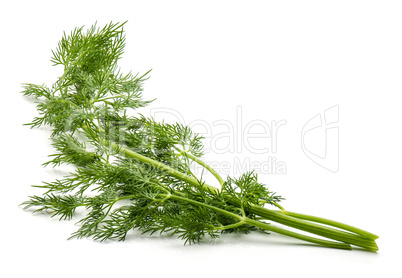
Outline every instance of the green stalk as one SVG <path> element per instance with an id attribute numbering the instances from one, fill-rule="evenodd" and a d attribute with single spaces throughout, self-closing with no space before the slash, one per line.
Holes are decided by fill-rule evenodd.
<path id="1" fill-rule="evenodd" d="M 274 204 L 280 208 L 282 213 L 302 220 L 306 220 L 331 226 L 355 233 L 354 234 L 348 233 L 327 227 L 313 224 L 313 225 L 306 226 L 308 223 L 295 220 L 296 219 L 282 218 L 277 215 L 273 217 L 267 213 L 268 210 L 264 208 L 264 212 L 262 212 L 267 219 L 296 228 L 313 233 L 330 238 L 343 241 L 365 248 L 373 249 L 375 251 L 379 250 L 378 249 L 377 245 L 371 241 L 379 237 L 378 236 L 358 228 L 335 221 L 323 218 L 302 214 L 287 212 L 281 207 L 276 204 Z M 218 173 L 203 161 L 192 155 L 185 152 L 186 156 L 204 167 L 215 175 L 214 172 L 220 178 Z M 261 207 L 255 207 L 250 210 L 260 216 L 263 216 L 256 211 Z M 367 239 L 357 238 L 355 234 L 359 235 Z"/>
<path id="2" fill-rule="evenodd" d="M 308 242 L 314 243 L 322 246 L 326 247 L 351 250 L 352 249 L 350 245 L 346 243 L 337 242 L 335 241 L 331 241 L 320 239 L 297 233 L 276 227 L 269 224 L 250 219 L 246 219 L 245 222 L 250 225 L 274 232 L 280 234 L 298 239 Z"/>
<path id="3" fill-rule="evenodd" d="M 369 232 L 363 230 L 356 227 L 352 226 L 339 222 L 319 217 L 303 214 L 286 211 L 278 211 L 276 212 L 282 213 L 289 216 L 304 220 L 306 220 L 314 222 L 332 226 L 335 227 L 345 230 L 350 231 L 363 237 L 374 240 L 378 238 L 378 236 Z"/>
<path id="4" fill-rule="evenodd" d="M 123 147 L 115 143 L 104 140 L 104 144 L 109 144 L 110 147 L 120 149 L 125 155 L 129 157 L 134 158 L 151 166 L 155 167 L 164 171 L 168 173 L 172 176 L 177 178 L 183 181 L 198 187 L 200 186 L 199 182 L 194 178 L 183 173 L 165 164 L 142 155 L 138 153 Z M 203 183 L 203 187 L 209 192 L 213 194 L 219 194 L 219 189 L 209 185 Z"/>
<path id="5" fill-rule="evenodd" d="M 377 251 L 378 248 L 374 241 L 365 237 L 328 227 L 283 214 L 276 211 L 253 205 L 250 208 L 250 212 L 263 217 L 266 219 L 291 227 L 295 228 L 321 236 L 355 245 L 366 249 L 370 251 Z M 179 179 L 195 186 L 200 186 L 199 182 L 194 178 L 187 175 L 163 163 L 159 162 L 111 142 L 110 147 L 119 148 L 126 156 L 130 157 L 162 170 Z M 204 183 L 202 188 L 215 195 L 220 193 L 220 190 L 214 187 Z M 238 200 L 229 199 L 229 201 L 238 205 Z M 343 225 L 344 228 L 348 228 L 348 225 Z"/>
<path id="6" fill-rule="evenodd" d="M 205 168 L 206 169 L 216 178 L 221 186 L 224 184 L 224 181 L 220 175 L 211 167 L 203 161 L 199 159 L 191 154 L 185 151 L 182 151 L 178 150 L 180 153 L 181 154 L 189 158 Z"/>
<path id="7" fill-rule="evenodd" d="M 250 212 L 254 213 L 267 219 L 287 226 L 295 228 L 331 239 L 340 241 L 364 248 L 370 251 L 378 251 L 378 248 L 376 244 L 372 239 L 368 239 L 355 234 L 340 230 L 329 227 L 323 226 L 315 223 L 309 222 L 293 217 L 283 214 L 283 213 L 256 206 L 250 206 Z"/>
<path id="8" fill-rule="evenodd" d="M 200 202 L 180 196 L 172 195 L 166 195 L 166 197 L 179 201 L 191 203 L 196 205 L 203 206 L 236 219 L 245 224 L 251 225 L 262 229 L 270 231 L 287 236 L 326 247 L 351 250 L 351 246 L 348 244 L 339 242 L 331 241 L 320 239 L 290 231 L 277 227 L 273 226 L 269 224 L 258 221 L 245 217 L 243 217 L 225 210 Z M 236 223 L 235 226 L 241 225 L 241 223 Z"/>

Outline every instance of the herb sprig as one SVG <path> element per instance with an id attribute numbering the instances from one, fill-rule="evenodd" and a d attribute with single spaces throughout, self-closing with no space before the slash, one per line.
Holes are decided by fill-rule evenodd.
<path id="1" fill-rule="evenodd" d="M 351 250 L 351 245 L 375 252 L 378 248 L 375 242 L 376 235 L 348 225 L 330 220 L 286 211 L 278 203 L 283 199 L 258 181 L 257 175 L 251 171 L 236 178 L 228 177 L 226 181 L 213 169 L 202 160 L 203 150 L 202 137 L 192 132 L 190 128 L 179 124 L 160 123 L 141 115 L 133 115 L 133 111 L 150 103 L 142 98 L 143 83 L 148 77 L 148 72 L 143 75 L 122 74 L 117 63 L 124 51 L 125 44 L 124 23 L 111 23 L 102 28 L 93 25 L 86 31 L 81 27 L 63 36 L 51 58 L 52 64 L 64 66 L 64 72 L 50 88 L 45 85 L 25 84 L 23 94 L 36 100 L 39 114 L 28 126 L 35 128 L 45 125 L 52 127 L 51 140 L 56 151 L 44 165 L 53 167 L 68 164 L 75 166 L 75 171 L 63 178 L 37 186 L 46 191 L 40 196 L 31 196 L 29 200 L 23 203 L 25 209 L 36 207 L 35 212 L 44 211 L 63 220 L 72 218 L 77 208 L 84 207 L 88 214 L 79 221 L 80 227 L 71 237 L 76 238 L 90 237 L 102 241 L 109 239 L 125 240 L 128 232 L 135 229 L 152 234 L 158 232 L 176 235 L 187 243 L 198 242 L 207 236 L 216 238 L 223 232 L 248 233 L 255 230 L 274 232 L 322 246 Z M 212 187 L 192 172 L 193 163 L 197 163 L 217 179 L 222 188 Z M 309 233 L 301 233 L 272 225 L 268 220 Z M 275 209 L 267 209 L 269 204 Z"/>

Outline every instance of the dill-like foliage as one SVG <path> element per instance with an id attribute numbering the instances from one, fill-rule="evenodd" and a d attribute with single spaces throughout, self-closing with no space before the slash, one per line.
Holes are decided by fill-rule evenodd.
<path id="1" fill-rule="evenodd" d="M 282 199 L 258 181 L 256 173 L 246 173 L 237 178 L 229 177 L 225 182 L 218 173 L 201 160 L 203 153 L 202 136 L 192 132 L 190 128 L 182 125 L 161 123 L 135 113 L 136 109 L 152 102 L 142 99 L 143 83 L 148 77 L 148 72 L 142 75 L 121 73 L 117 63 L 124 51 L 125 43 L 124 24 L 111 23 L 102 28 L 95 25 L 84 31 L 84 27 L 76 28 L 69 35 L 65 34 L 52 54 L 51 60 L 55 65 L 64 67 L 64 72 L 50 88 L 45 85 L 25 84 L 23 94 L 36 99 L 38 114 L 28 126 L 35 128 L 46 125 L 52 128 L 51 137 L 55 151 L 43 165 L 56 167 L 65 164 L 73 165 L 76 170 L 63 178 L 37 186 L 45 190 L 42 196 L 32 196 L 23 204 L 26 209 L 33 207 L 38 211 L 45 211 L 62 219 L 71 219 L 78 207 L 83 207 L 88 213 L 78 222 L 81 227 L 71 236 L 75 238 L 90 237 L 102 241 L 109 239 L 124 240 L 129 232 L 134 229 L 151 234 L 158 232 L 176 235 L 187 243 L 199 242 L 206 237 L 216 238 L 223 232 L 236 232 L 247 233 L 254 230 L 272 231 L 320 245 L 330 247 L 349 249 L 351 244 L 373 251 L 377 250 L 375 243 L 375 235 L 347 225 L 321 218 L 287 212 L 278 204 Z M 192 163 L 197 163 L 213 174 L 221 185 L 220 189 L 210 186 L 192 172 Z M 271 225 L 264 220 L 273 221 L 331 239 L 327 240 L 301 234 Z M 267 209 L 265 205 L 271 205 L 281 210 Z M 339 230 L 318 224 L 326 224 L 343 230 Z"/>

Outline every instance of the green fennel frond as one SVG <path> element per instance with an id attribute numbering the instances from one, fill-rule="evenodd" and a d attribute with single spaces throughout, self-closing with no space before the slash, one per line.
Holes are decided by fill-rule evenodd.
<path id="1" fill-rule="evenodd" d="M 124 29 L 125 23 L 111 23 L 101 28 L 95 24 L 87 30 L 82 27 L 76 28 L 69 34 L 65 33 L 52 54 L 51 60 L 54 65 L 63 67 L 63 73 L 51 86 L 26 83 L 22 94 L 35 100 L 38 114 L 28 125 L 32 128 L 47 126 L 52 129 L 51 138 L 55 152 L 49 155 L 49 160 L 43 164 L 55 167 L 69 164 L 75 169 L 61 179 L 34 186 L 46 191 L 42 195 L 30 197 L 23 205 L 25 209 L 35 208 L 34 212 L 46 212 L 63 220 L 73 218 L 78 207 L 86 211 L 85 217 L 78 221 L 79 229 L 72 234 L 72 238 L 90 237 L 102 241 L 110 239 L 125 240 L 128 233 L 133 230 L 138 230 L 146 234 L 163 233 L 175 235 L 186 243 L 197 243 L 206 238 L 216 238 L 224 232 L 248 233 L 257 230 L 282 234 L 321 246 L 345 249 L 350 249 L 352 245 L 371 251 L 377 251 L 376 235 L 348 225 L 330 220 L 286 211 L 278 204 L 282 199 L 260 182 L 253 171 L 244 174 L 237 178 L 228 177 L 226 181 L 202 159 L 204 151 L 203 137 L 184 125 L 162 123 L 138 113 L 137 109 L 150 104 L 152 100 L 143 100 L 143 83 L 148 77 L 149 71 L 144 74 L 122 73 L 118 65 L 126 44 Z M 213 174 L 222 188 L 214 188 L 192 172 L 193 164 L 197 164 Z M 309 233 L 308 235 L 290 230 L 286 226 Z M 282 224 L 285 228 L 277 227 L 271 222 Z"/>

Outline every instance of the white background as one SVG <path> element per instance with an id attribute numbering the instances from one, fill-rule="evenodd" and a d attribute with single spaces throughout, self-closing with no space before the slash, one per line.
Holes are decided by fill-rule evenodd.
<path id="1" fill-rule="evenodd" d="M 126 277 L 142 275 L 173 277 L 229 276 L 256 275 L 263 277 L 375 277 L 382 275 L 400 278 L 400 220 L 402 135 L 400 102 L 402 65 L 402 4 L 398 1 L 95 1 L 16 1 L 0 3 L 1 119 L 2 126 L 1 137 L 1 254 L 6 257 L 0 260 L 2 277 Z M 188 246 L 176 238 L 141 236 L 135 232 L 123 243 L 114 242 L 100 243 L 89 240 L 65 240 L 77 227 L 73 225 L 78 219 L 60 222 L 45 215 L 33 215 L 17 206 L 30 195 L 41 193 L 29 185 L 51 180 L 65 170 L 44 169 L 41 165 L 52 151 L 46 130 L 30 130 L 22 125 L 36 116 L 36 108 L 19 94 L 23 82 L 52 84 L 62 69 L 51 66 L 50 57 L 64 31 L 70 32 L 76 26 L 108 23 L 112 21 L 128 21 L 126 27 L 127 43 L 126 52 L 120 64 L 124 71 L 143 72 L 152 69 L 151 77 L 145 84 L 145 98 L 157 98 L 152 107 L 174 109 L 187 121 L 203 120 L 213 125 L 215 121 L 224 120 L 236 124 L 236 109 L 241 105 L 244 123 L 260 120 L 267 122 L 284 120 L 288 123 L 279 129 L 276 153 L 256 154 L 244 148 L 236 147 L 234 151 L 221 154 L 207 153 L 206 160 L 232 162 L 234 158 L 256 161 L 272 156 L 286 164 L 286 174 L 262 173 L 259 179 L 286 198 L 283 204 L 287 210 L 321 216 L 355 225 L 379 235 L 378 243 L 380 250 L 377 254 L 360 251 L 343 251 L 316 247 L 277 235 L 224 236 L 215 241 Z M 301 129 L 308 120 L 334 105 L 339 105 L 339 172 L 333 173 L 319 166 L 306 157 L 301 148 Z M 258 140 L 259 147 L 266 142 Z"/>

